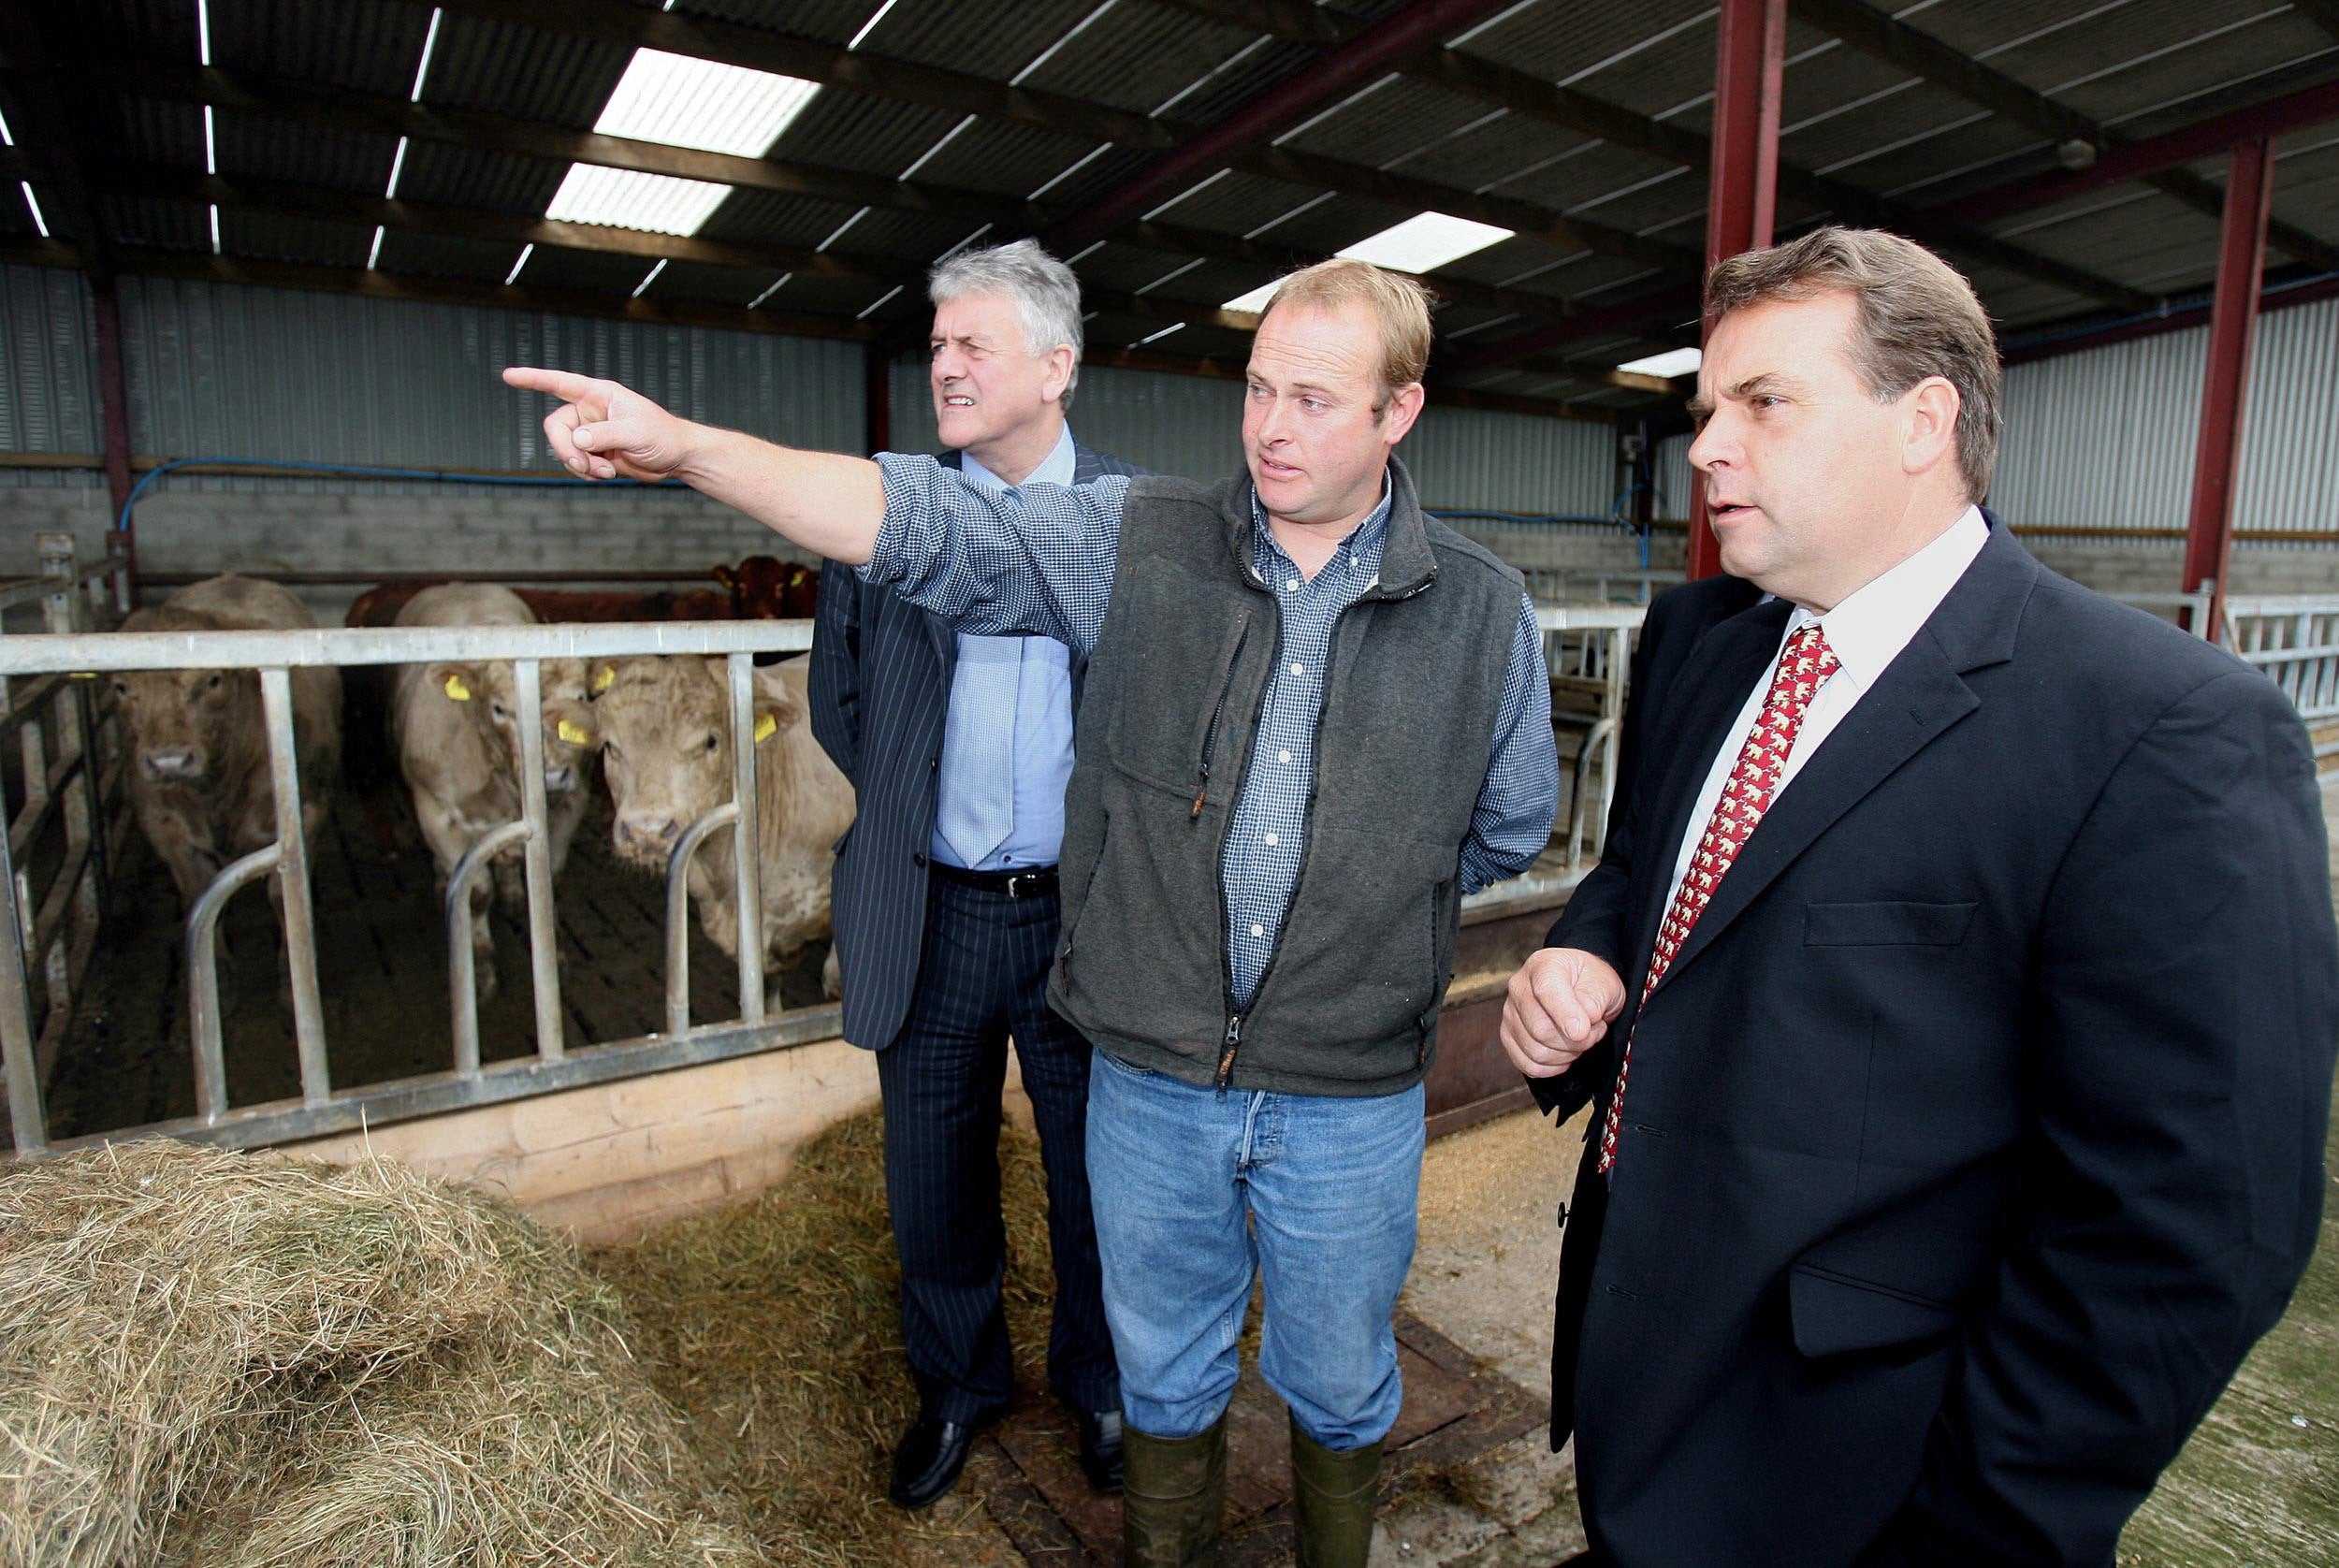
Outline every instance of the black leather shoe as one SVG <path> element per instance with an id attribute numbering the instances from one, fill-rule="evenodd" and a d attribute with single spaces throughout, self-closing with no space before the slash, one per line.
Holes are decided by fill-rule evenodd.
<path id="1" fill-rule="evenodd" d="M 1100 1491 L 1119 1491 L 1123 1486 L 1123 1422 L 1120 1411 L 1077 1412 L 1079 1461 L 1092 1487 Z"/>
<path id="2" fill-rule="evenodd" d="M 974 1435 L 997 1420 L 1000 1413 L 993 1410 L 964 1424 L 923 1416 L 908 1430 L 894 1452 L 888 1496 L 893 1503 L 907 1509 L 923 1509 L 949 1492 L 961 1475 Z"/>

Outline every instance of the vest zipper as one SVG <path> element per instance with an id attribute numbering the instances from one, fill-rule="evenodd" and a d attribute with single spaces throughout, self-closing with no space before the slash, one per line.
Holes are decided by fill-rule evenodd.
<path id="1" fill-rule="evenodd" d="M 1240 1047 L 1243 1017 L 1240 1014 L 1230 1014 L 1223 1041 L 1216 1077 L 1216 1086 L 1219 1095 L 1222 1098 L 1229 1086 L 1237 1053 Z"/>
<path id="2" fill-rule="evenodd" d="M 1227 672 L 1204 738 L 1199 764 L 1198 791 L 1193 802 L 1189 820 L 1199 819 L 1206 801 L 1208 783 L 1217 734 L 1239 666 L 1240 657 L 1247 641 L 1249 619 L 1246 615 L 1228 664 Z"/>

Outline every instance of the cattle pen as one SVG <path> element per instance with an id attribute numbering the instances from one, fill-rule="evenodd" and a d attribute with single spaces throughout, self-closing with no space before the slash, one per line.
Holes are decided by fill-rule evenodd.
<path id="1" fill-rule="evenodd" d="M 118 561 L 82 568 L 62 543 L 49 574 L 0 591 L 47 608 L 40 630 L 0 637 L 0 665 L 40 789 L 7 844 L 10 914 L 22 934 L 0 958 L 0 1043 L 6 1050 L 9 1139 L 20 1159 L 134 1136 L 167 1136 L 229 1146 L 393 1150 L 442 1172 L 490 1180 L 582 1236 L 607 1236 L 754 1189 L 806 1137 L 875 1099 L 867 1058 L 838 1040 L 838 1009 L 820 998 L 817 962 L 772 976 L 748 923 L 760 905 L 756 856 L 734 856 L 743 937 L 736 965 L 691 936 L 687 881 L 692 853 L 714 833 L 756 833 L 755 745 L 735 745 L 732 797 L 680 834 L 661 888 L 617 866 L 595 830 L 557 890 L 546 856 L 543 788 L 526 789 L 521 818 L 476 842 L 442 890 L 433 885 L 404 806 L 383 789 L 342 791 L 322 834 L 303 837 L 289 703 L 290 671 L 458 660 L 512 660 L 518 679 L 523 779 L 541 779 L 538 669 L 544 660 L 697 656 L 726 661 L 734 741 L 752 731 L 753 661 L 807 649 L 809 621 L 660 622 L 155 633 L 90 631 L 117 590 Z M 276 792 L 276 842 L 225 867 L 180 923 L 167 918 L 167 888 L 127 843 L 122 812 L 108 809 L 127 755 L 95 675 L 192 668 L 257 671 Z M 1431 1108 L 1433 1132 L 1450 1130 L 1524 1102 L 1493 1038 L 1502 976 L 1533 942 L 1600 845 L 1630 641 L 1643 606 L 1574 604 L 1541 610 L 1559 691 L 1576 700 L 1575 787 L 1563 837 L 1530 876 L 1475 898 L 1468 908 Z M 517 852 L 525 870 L 525 964 L 501 995 L 482 1003 L 465 912 L 469 890 L 498 853 Z M 554 1134 L 557 1154 L 530 1158 L 531 1125 L 567 1115 L 603 1129 L 596 1156 Z M 86 800 L 61 814 L 45 803 L 75 780 L 82 748 L 100 758 Z M 51 863 L 87 863 L 76 894 L 56 893 Z M 239 891 L 273 881 L 282 922 Z M 43 848 L 52 816 L 68 840 L 62 852 Z M 103 912 L 105 963 L 91 968 Z"/>

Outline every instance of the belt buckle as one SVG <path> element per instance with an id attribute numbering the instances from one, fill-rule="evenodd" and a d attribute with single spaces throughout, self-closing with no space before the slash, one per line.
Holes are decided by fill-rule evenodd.
<path id="1" fill-rule="evenodd" d="M 1004 891 L 1010 899 L 1024 896 L 1019 890 L 1019 883 L 1030 879 L 1031 873 L 1013 873 L 1007 878 Z"/>

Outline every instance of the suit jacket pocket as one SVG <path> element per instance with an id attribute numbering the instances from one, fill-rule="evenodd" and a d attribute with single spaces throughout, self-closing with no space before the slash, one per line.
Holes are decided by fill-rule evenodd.
<path id="1" fill-rule="evenodd" d="M 1794 1345 L 1803 1355 L 1813 1357 L 1919 1345 L 1954 1331 L 1958 1317 L 1948 1303 L 1805 1264 L 1791 1267 L 1787 1283 Z"/>
<path id="2" fill-rule="evenodd" d="M 1849 903 L 1814 903 L 1807 906 L 1806 946 L 1875 946 L 1898 945 L 1954 946 L 1962 942 L 1979 904 L 1973 902 L 1936 903 L 1883 901 Z"/>

